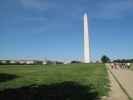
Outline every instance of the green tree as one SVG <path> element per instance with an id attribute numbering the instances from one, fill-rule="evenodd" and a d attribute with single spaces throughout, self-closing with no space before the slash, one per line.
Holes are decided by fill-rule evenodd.
<path id="1" fill-rule="evenodd" d="M 101 58 L 102 63 L 109 63 L 110 62 L 110 58 L 105 55 L 104 54 Z"/>

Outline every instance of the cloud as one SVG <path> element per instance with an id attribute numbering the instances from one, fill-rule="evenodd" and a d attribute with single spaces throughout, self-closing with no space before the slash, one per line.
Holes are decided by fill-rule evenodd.
<path id="1" fill-rule="evenodd" d="M 45 1 L 47 0 L 20 0 L 21 5 L 25 8 L 33 8 L 42 10 L 46 9 L 47 2 Z"/>

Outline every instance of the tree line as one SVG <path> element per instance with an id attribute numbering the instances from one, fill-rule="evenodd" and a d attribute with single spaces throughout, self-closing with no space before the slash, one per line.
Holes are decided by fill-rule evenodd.
<path id="1" fill-rule="evenodd" d="M 109 57 L 105 55 L 104 54 L 101 58 L 101 62 L 104 63 L 133 63 L 133 59 L 116 59 L 111 61 Z"/>

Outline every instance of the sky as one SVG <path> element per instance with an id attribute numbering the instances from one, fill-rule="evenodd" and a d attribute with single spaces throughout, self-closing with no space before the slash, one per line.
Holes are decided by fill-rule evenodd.
<path id="1" fill-rule="evenodd" d="M 121 58 L 133 58 L 133 4 L 133 0 L 0 0 L 0 59 L 47 59 L 83 59 L 83 17 L 84 13 L 88 14 L 91 50 L 91 56 L 93 60 L 98 60 L 104 54 L 108 56 L 112 59 Z"/>

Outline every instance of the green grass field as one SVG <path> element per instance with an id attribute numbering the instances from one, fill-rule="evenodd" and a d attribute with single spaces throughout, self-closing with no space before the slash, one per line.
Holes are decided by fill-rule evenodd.
<path id="1" fill-rule="evenodd" d="M 3 98 L 5 99 L 3 100 L 7 100 L 9 94 L 13 94 L 16 93 L 16 97 L 20 97 L 19 100 L 28 100 L 78 100 L 88 100 L 88 99 L 92 100 L 96 99 L 96 97 L 106 96 L 108 94 L 109 86 L 108 76 L 105 65 L 101 64 L 69 64 L 67 65 L 0 65 L 0 99 Z M 18 99 L 15 98 L 15 100 L 18 100 Z M 30 98 L 31 99 L 26 99 L 26 98 Z M 23 99 L 23 95 L 25 95 L 24 97 Z M 10 95 L 9 98 L 11 98 Z"/>

